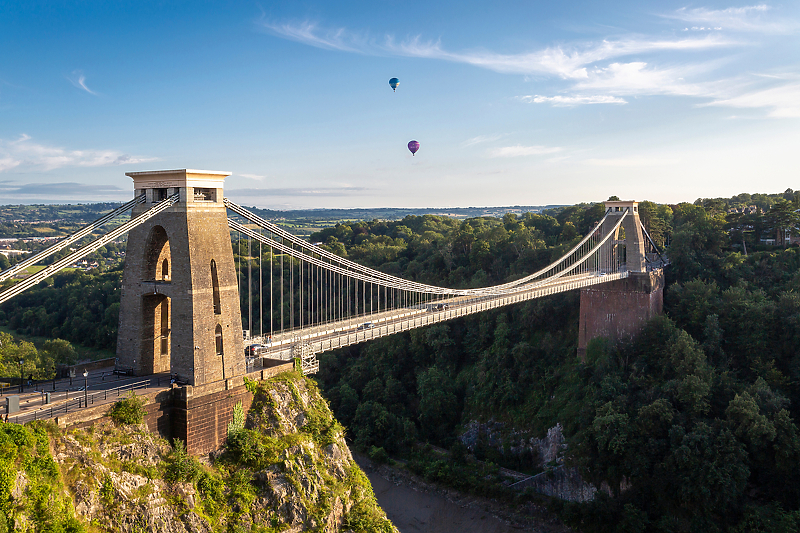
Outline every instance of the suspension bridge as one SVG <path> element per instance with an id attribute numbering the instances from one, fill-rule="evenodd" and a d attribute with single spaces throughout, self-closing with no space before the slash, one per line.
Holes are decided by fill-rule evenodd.
<path id="1" fill-rule="evenodd" d="M 118 366 L 137 376 L 168 373 L 181 383 L 196 387 L 244 376 L 264 359 L 299 359 L 304 373 L 317 372 L 319 353 L 487 310 L 566 291 L 616 286 L 626 278 L 651 279 L 666 263 L 641 222 L 636 201 L 606 201 L 604 215 L 587 234 L 564 255 L 536 272 L 498 285 L 476 288 L 451 288 L 422 283 L 394 276 L 349 260 L 301 238 L 224 197 L 223 181 L 231 173 L 183 169 L 126 173 L 134 182 L 134 199 L 69 236 L 0 273 L 0 285 L 55 255 L 44 268 L 0 290 L 0 305 L 127 233 L 127 250 L 123 275 L 117 350 Z M 647 296 L 644 313 L 625 303 L 614 304 L 634 313 L 616 324 L 611 312 L 602 319 L 581 317 L 583 345 L 595 333 L 619 334 L 634 327 L 660 308 L 652 282 L 646 289 L 623 289 L 626 294 L 637 291 Z M 240 261 L 234 260 L 234 246 Z"/>
<path id="2" fill-rule="evenodd" d="M 59 242 L 0 273 L 0 284 L 68 247 L 71 252 L 0 292 L 0 304 L 31 288 L 124 234 L 129 233 L 117 355 L 138 375 L 172 372 L 186 383 L 208 382 L 209 377 L 225 379 L 246 368 L 244 344 L 255 345 L 249 354 L 278 359 L 301 358 L 306 374 L 318 370 L 317 353 L 535 298 L 624 279 L 635 273 L 659 269 L 666 263 L 639 219 L 637 202 L 607 201 L 605 214 L 585 237 L 563 256 L 542 269 L 516 280 L 488 287 L 461 289 L 429 285 L 393 276 L 343 258 L 297 236 L 222 196 L 222 181 L 228 173 L 180 170 L 129 173 L 136 183 L 134 199 Z M 185 331 L 195 329 L 199 320 L 213 335 L 213 342 L 197 343 L 188 338 L 184 344 L 192 353 L 206 349 L 211 354 L 192 354 L 189 374 L 173 359 Z M 221 376 L 202 376 L 193 360 L 204 355 L 226 357 L 230 362 L 219 364 Z M 191 295 L 191 314 L 177 318 L 171 301 Z M 101 236 L 94 234 L 105 225 L 119 220 L 131 213 L 129 218 Z M 233 261 L 233 246 L 238 246 L 239 263 Z M 243 331 L 240 312 L 249 327 Z M 165 226 L 178 231 L 169 236 Z M 200 265 L 194 260 L 208 256 Z"/>

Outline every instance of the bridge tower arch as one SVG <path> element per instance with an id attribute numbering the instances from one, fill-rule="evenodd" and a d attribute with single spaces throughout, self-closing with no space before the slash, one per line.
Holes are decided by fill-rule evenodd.
<path id="1" fill-rule="evenodd" d="M 132 217 L 152 207 L 156 203 L 176 194 L 180 197 L 174 205 L 129 232 L 123 276 L 117 349 L 118 366 L 131 369 L 137 376 L 167 371 L 178 375 L 180 381 L 196 386 L 245 374 L 245 362 L 237 278 L 223 197 L 223 184 L 228 172 L 180 169 L 126 173 L 133 179 L 136 196 L 144 194 L 147 200 L 133 209 Z"/>
<path id="2" fill-rule="evenodd" d="M 614 342 L 636 335 L 647 321 L 663 312 L 663 292 L 664 284 L 663 269 L 648 269 L 646 262 L 644 233 L 639 215 L 638 201 L 606 201 L 605 205 L 608 215 L 600 230 L 605 236 L 616 227 L 622 215 L 626 216 L 611 238 L 613 250 L 617 257 L 624 258 L 624 267 L 629 275 L 625 278 L 581 289 L 578 355 L 581 359 L 585 359 L 588 342 L 597 337 L 604 337 Z"/>

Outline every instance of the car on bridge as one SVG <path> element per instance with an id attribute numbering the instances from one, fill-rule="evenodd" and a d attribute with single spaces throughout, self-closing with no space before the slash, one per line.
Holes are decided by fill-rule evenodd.
<path id="1" fill-rule="evenodd" d="M 374 327 L 374 323 L 371 322 L 367 322 L 362 324 L 357 327 L 357 331 L 369 329 L 371 329 Z"/>
<path id="2" fill-rule="evenodd" d="M 245 356 L 248 358 L 254 358 L 259 357 L 270 347 L 267 345 L 261 344 L 252 344 L 245 347 Z"/>

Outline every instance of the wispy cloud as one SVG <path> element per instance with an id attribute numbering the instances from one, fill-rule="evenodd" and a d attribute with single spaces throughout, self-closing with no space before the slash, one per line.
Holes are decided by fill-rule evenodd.
<path id="1" fill-rule="evenodd" d="M 89 88 L 86 84 L 86 78 L 81 70 L 75 70 L 67 78 L 74 86 L 87 92 L 90 94 L 97 96 L 98 94 Z"/>
<path id="2" fill-rule="evenodd" d="M 675 164 L 679 162 L 677 159 L 666 159 L 655 157 L 627 157 L 623 158 L 588 159 L 583 161 L 586 164 L 594 166 L 613 167 L 649 167 Z"/>
<path id="3" fill-rule="evenodd" d="M 264 179 L 267 177 L 264 175 L 252 174 L 242 173 L 238 173 L 237 175 L 248 179 L 259 180 L 259 181 Z"/>
<path id="4" fill-rule="evenodd" d="M 577 82 L 572 86 L 573 90 L 585 92 L 605 91 L 618 95 L 653 95 L 704 96 L 708 97 L 716 94 L 715 89 L 708 84 L 691 83 L 685 80 L 693 74 L 708 68 L 701 65 L 682 65 L 675 67 L 660 68 L 650 66 L 645 62 L 637 61 L 625 63 L 612 63 L 604 67 L 594 67 L 586 78 Z"/>
<path id="5" fill-rule="evenodd" d="M 123 193 L 127 193 L 130 191 L 112 185 L 94 184 L 89 184 L 73 182 L 39 183 L 34 183 L 18 184 L 15 182 L 4 182 L 0 185 L 0 189 L 6 194 L 21 197 L 41 197 L 54 198 L 75 197 L 82 198 L 88 196 L 118 196 Z"/>
<path id="6" fill-rule="evenodd" d="M 768 109 L 768 116 L 775 118 L 800 118 L 800 83 L 794 82 L 775 87 L 750 91 L 731 97 L 718 99 L 704 105 L 711 106 L 723 106 L 741 108 L 761 108 Z"/>
<path id="7" fill-rule="evenodd" d="M 251 188 L 227 189 L 226 194 L 232 196 L 245 197 L 285 197 L 306 196 L 329 197 L 346 197 L 364 193 L 373 190 L 365 187 L 344 186 L 346 187 L 315 187 L 293 188 Z"/>
<path id="8" fill-rule="evenodd" d="M 626 100 L 615 96 L 605 95 L 577 96 L 553 96 L 551 97 L 539 95 L 530 95 L 518 97 L 521 101 L 532 103 L 548 103 L 556 107 L 572 107 L 580 105 L 597 104 L 628 104 Z"/>
<path id="9" fill-rule="evenodd" d="M 156 160 L 156 158 L 136 156 L 132 156 L 115 150 L 73 150 L 31 142 L 31 137 L 23 133 L 18 139 L 12 141 L 0 140 L 0 172 L 21 166 L 39 168 L 43 170 L 51 170 L 64 167 L 87 167 L 110 166 L 142 163 Z"/>
<path id="10" fill-rule="evenodd" d="M 461 147 L 468 147 L 488 142 L 492 142 L 498 140 L 504 136 L 502 135 L 481 135 L 468 139 L 461 143 Z"/>
<path id="11" fill-rule="evenodd" d="M 694 24 L 690 29 L 697 30 L 726 30 L 746 32 L 755 32 L 775 34 L 787 33 L 797 29 L 797 24 L 788 20 L 777 20 L 769 16 L 771 9 L 766 3 L 752 6 L 734 7 L 718 10 L 709 9 L 704 7 L 694 8 L 681 8 L 672 13 L 662 14 L 662 17 Z"/>
<path id="12" fill-rule="evenodd" d="M 0 172 L 13 168 L 17 167 L 21 162 L 10 157 L 4 157 L 0 159 Z"/>
<path id="13" fill-rule="evenodd" d="M 674 50 L 698 50 L 731 46 L 737 42 L 718 35 L 709 35 L 697 38 L 663 39 L 629 38 L 571 45 L 549 47 L 539 50 L 514 54 L 501 54 L 484 51 L 453 52 L 444 49 L 440 41 L 424 40 L 420 35 L 397 42 L 393 36 L 387 35 L 380 39 L 344 28 L 326 29 L 313 22 L 284 23 L 280 24 L 261 20 L 260 25 L 272 34 L 319 48 L 360 53 L 370 55 L 395 55 L 433 59 L 469 64 L 498 72 L 527 75 L 544 74 L 554 75 L 567 79 L 579 79 L 587 77 L 586 67 L 597 62 L 637 54 Z"/>
<path id="14" fill-rule="evenodd" d="M 724 47 L 735 45 L 735 41 L 716 35 L 709 35 L 701 38 L 676 39 L 672 40 L 632 38 L 550 47 L 537 51 L 515 54 L 500 54 L 485 52 L 452 53 L 443 50 L 439 42 L 424 42 L 417 38 L 395 45 L 387 42 L 387 49 L 403 55 L 440 59 L 470 64 L 503 73 L 522 74 L 526 75 L 541 74 L 555 75 L 565 79 L 583 79 L 588 77 L 587 67 L 595 63 L 625 56 L 663 51 L 685 51 Z"/>
<path id="15" fill-rule="evenodd" d="M 699 31 L 727 29 L 671 38 L 630 35 L 589 42 L 563 43 L 521 53 L 502 54 L 484 50 L 451 51 L 441 41 L 415 36 L 400 40 L 391 35 L 376 36 L 343 28 L 327 28 L 312 22 L 273 23 L 262 19 L 260 23 L 265 30 L 277 36 L 320 48 L 369 55 L 401 56 L 434 59 L 472 65 L 497 72 L 553 79 L 566 86 L 552 95 L 530 95 L 517 97 L 522 102 L 544 103 L 559 107 L 599 104 L 625 105 L 627 96 L 677 96 L 697 98 L 703 104 L 738 107 L 759 107 L 769 110 L 768 117 L 796 117 L 797 105 L 787 96 L 793 89 L 776 87 L 753 93 L 751 86 L 757 73 L 732 77 L 717 73 L 730 72 L 722 67 L 734 57 L 717 54 L 715 59 L 698 60 L 696 52 L 756 46 L 757 42 L 752 41 L 753 32 L 780 33 L 800 28 L 796 21 L 771 18 L 772 9 L 765 4 L 717 10 L 702 8 L 682 8 L 660 16 L 692 24 Z M 480 136 L 465 142 L 465 146 L 486 141 Z M 732 34 L 733 30 L 751 33 L 746 39 Z"/>
<path id="16" fill-rule="evenodd" d="M 550 147 L 538 145 L 530 146 L 515 145 L 515 146 L 502 147 L 490 150 L 488 155 L 491 157 L 515 157 L 552 154 L 564 150 L 560 147 Z"/>

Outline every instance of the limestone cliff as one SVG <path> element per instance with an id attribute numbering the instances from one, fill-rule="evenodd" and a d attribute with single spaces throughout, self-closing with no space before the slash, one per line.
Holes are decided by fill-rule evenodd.
<path id="1" fill-rule="evenodd" d="M 286 374 L 259 384 L 250 384 L 256 396 L 249 412 L 232 422 L 227 445 L 201 462 L 187 455 L 180 443 L 174 446 L 146 430 L 145 426 L 118 426 L 106 419 L 84 429 L 60 431 L 52 425 L 38 423 L 23 427 L 7 424 L 0 427 L 0 532 L 46 530 L 61 531 L 182 532 L 245 531 L 275 532 L 284 531 L 396 531 L 376 502 L 369 482 L 353 460 L 343 437 L 343 431 L 312 382 L 296 374 Z"/>

